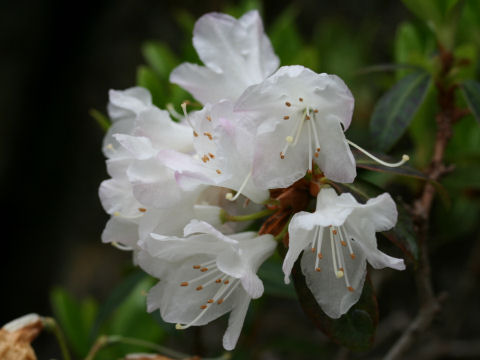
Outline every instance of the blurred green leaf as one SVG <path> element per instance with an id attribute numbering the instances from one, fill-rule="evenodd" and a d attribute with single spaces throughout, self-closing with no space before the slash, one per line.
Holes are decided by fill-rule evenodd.
<path id="1" fill-rule="evenodd" d="M 327 316 L 321 309 L 307 286 L 299 265 L 299 261 L 297 261 L 292 272 L 294 283 L 302 309 L 314 324 L 335 342 L 348 348 L 354 351 L 364 351 L 370 349 L 373 343 L 376 327 L 378 323 L 378 312 L 377 303 L 373 288 L 368 277 L 365 281 L 361 297 L 357 303 L 345 314 L 338 319 L 333 319 Z"/>
<path id="2" fill-rule="evenodd" d="M 258 276 L 260 277 L 263 282 L 265 290 L 265 294 L 267 295 L 286 298 L 296 299 L 296 294 L 293 285 L 291 284 L 286 285 L 284 282 L 284 275 L 281 269 L 282 263 L 282 259 L 276 252 L 274 256 L 270 257 L 267 261 L 263 263 L 258 272 Z"/>
<path id="3" fill-rule="evenodd" d="M 296 64 L 295 59 L 297 55 L 303 48 L 303 42 L 296 26 L 296 19 L 298 15 L 298 9 L 292 5 L 284 10 L 276 19 L 274 23 L 273 23 L 269 32 L 270 38 L 274 49 L 281 61 L 281 65 L 291 65 Z"/>
<path id="4" fill-rule="evenodd" d="M 430 81 L 430 77 L 428 73 L 424 72 L 417 72 L 404 78 L 385 94 L 380 99 L 375 107 L 370 124 L 370 133 L 375 142 L 376 148 L 382 151 L 386 151 L 392 147 L 398 139 L 402 136 L 423 100 L 427 91 Z"/>
<path id="5" fill-rule="evenodd" d="M 152 101 L 154 105 L 161 108 L 165 108 L 166 92 L 159 78 L 154 71 L 150 68 L 146 66 L 139 66 L 137 70 L 137 85 L 144 87 L 149 90 L 152 96 Z"/>
<path id="6" fill-rule="evenodd" d="M 81 302 L 77 301 L 65 290 L 61 288 L 54 288 L 50 294 L 50 300 L 52 308 L 56 318 L 64 331 L 67 339 L 73 351 L 77 356 L 82 357 L 86 355 L 89 350 L 91 343 L 89 337 L 89 332 L 97 313 L 98 307 L 95 301 L 89 298 Z"/>
<path id="7" fill-rule="evenodd" d="M 89 112 L 90 116 L 92 116 L 103 130 L 106 132 L 109 128 L 111 125 L 110 119 L 105 115 L 99 111 L 95 109 L 90 109 Z"/>
<path id="8" fill-rule="evenodd" d="M 247 12 L 253 10 L 258 10 L 261 14 L 263 7 L 262 1 L 258 0 L 243 0 L 238 4 L 234 6 L 230 5 L 227 2 L 227 6 L 222 11 L 236 18 L 239 18 Z"/>
<path id="9" fill-rule="evenodd" d="M 164 80 L 168 81 L 170 73 L 173 69 L 178 63 L 178 61 L 168 46 L 160 42 L 152 41 L 147 41 L 142 46 L 142 53 L 148 64 L 159 77 Z"/>
<path id="10" fill-rule="evenodd" d="M 465 99 L 468 105 L 470 110 L 478 122 L 480 123 L 480 83 L 473 80 L 466 80 L 461 86 Z"/>
<path id="11" fill-rule="evenodd" d="M 91 328 L 90 337 L 92 341 L 98 336 L 100 328 L 104 323 L 110 316 L 125 300 L 131 293 L 134 288 L 143 280 L 148 276 L 143 271 L 135 271 L 124 280 L 112 291 L 107 299 L 102 305 L 95 320 L 94 326 Z"/>

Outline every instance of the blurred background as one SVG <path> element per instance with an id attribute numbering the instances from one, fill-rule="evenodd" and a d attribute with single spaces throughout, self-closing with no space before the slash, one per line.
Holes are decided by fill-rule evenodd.
<path id="1" fill-rule="evenodd" d="M 369 119 L 377 99 L 403 75 L 402 71 L 371 72 L 372 65 L 410 62 L 421 66 L 436 47 L 426 28 L 398 1 L 371 0 L 315 1 L 186 1 L 124 0 L 71 2 L 40 0 L 1 1 L 0 8 L 0 155 L 2 229 L 0 273 L 2 278 L 0 324 L 29 312 L 47 315 L 65 308 L 78 308 L 87 333 L 102 305 L 127 277 L 136 293 L 119 306 L 125 310 L 123 318 L 106 326 L 110 331 L 130 335 L 140 334 L 188 353 L 198 352 L 211 356 L 220 354 L 225 318 L 201 330 L 175 332 L 171 324 L 163 324 L 158 317 L 147 315 L 144 310 L 144 292 L 152 283 L 152 279 L 143 278 L 132 268 L 130 255 L 100 243 L 100 236 L 108 217 L 101 207 L 97 193 L 100 182 L 107 178 L 101 144 L 104 131 L 89 113 L 93 108 L 105 114 L 109 89 L 124 89 L 138 84 L 151 87 L 156 104 L 164 108 L 168 101 L 177 106 L 188 96 L 177 88 L 167 86 L 168 72 L 183 61 L 198 61 L 190 41 L 194 20 L 206 12 L 223 11 L 238 17 L 247 9 L 260 7 L 266 30 L 283 65 L 302 64 L 318 71 L 338 74 L 345 80 L 356 98 L 356 112 L 349 138 L 368 148 L 372 143 L 368 130 Z M 449 210 L 439 202 L 435 203 L 433 267 L 436 288 L 450 292 L 449 306 L 455 299 L 458 282 L 466 281 L 468 318 L 462 325 L 461 336 L 472 340 L 480 336 L 479 320 L 478 263 L 474 263 L 473 273 L 464 274 L 472 255 L 480 252 L 479 243 L 480 133 L 471 115 L 457 125 L 459 135 L 454 138 L 448 153 L 451 159 L 458 159 L 458 177 L 444 179 L 453 199 Z M 252 306 L 237 354 L 238 358 L 289 359 L 342 358 L 347 353 L 327 341 L 303 314 L 292 288 L 278 286 L 278 263 L 262 270 L 272 280 L 267 285 L 267 295 Z M 386 271 L 380 275 L 371 274 L 379 296 L 381 322 L 377 336 L 377 355 L 385 351 L 415 314 L 416 300 L 412 295 L 413 281 L 408 271 L 400 274 Z M 407 152 L 413 157 L 413 165 L 422 168 L 427 164 L 433 134 L 435 109 L 433 105 L 419 110 L 424 120 L 414 120 L 412 129 L 393 150 L 393 154 Z M 364 175 L 410 200 L 419 186 L 403 180 L 392 184 L 392 177 Z M 53 338 L 43 334 L 34 344 L 40 360 L 59 355 Z M 461 50 L 471 61 L 464 77 L 479 78 L 478 44 Z M 79 355 L 89 344 L 86 337 L 73 346 Z M 152 50 L 163 54 L 164 63 L 152 63 Z M 392 255 L 402 255 L 384 240 L 383 248 Z M 427 102 L 434 103 L 436 96 L 427 94 Z M 468 28 L 461 28 L 459 36 L 469 33 Z M 449 326 L 454 320 L 439 318 Z M 120 356 L 121 351 L 107 356 Z"/>

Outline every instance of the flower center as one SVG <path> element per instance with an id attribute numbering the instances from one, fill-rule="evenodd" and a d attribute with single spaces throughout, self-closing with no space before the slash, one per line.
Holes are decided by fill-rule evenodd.
<path id="1" fill-rule="evenodd" d="M 303 103 L 303 97 L 298 98 L 299 103 L 293 105 L 293 112 L 283 117 L 284 120 L 292 120 L 294 123 L 289 135 L 285 139 L 286 142 L 280 154 L 280 158 L 283 159 L 286 157 L 288 149 L 297 145 L 306 122 L 308 141 L 308 168 L 310 173 L 312 170 L 312 164 L 313 156 L 318 158 L 320 150 L 320 146 L 317 128 L 315 123 L 318 110 L 314 109 L 310 106 L 305 106 Z M 292 107 L 292 103 L 287 101 L 285 104 L 288 108 Z"/>
<path id="2" fill-rule="evenodd" d="M 180 283 L 180 287 L 195 287 L 195 291 L 201 291 L 209 287 L 217 287 L 217 288 L 213 296 L 204 303 L 200 305 L 201 312 L 190 322 L 184 325 L 180 324 L 176 324 L 176 329 L 181 330 L 186 329 L 199 321 L 214 304 L 219 305 L 223 304 L 234 291 L 240 283 L 239 279 L 232 277 L 221 272 L 216 265 L 216 260 L 212 260 L 201 264 L 193 265 L 193 269 L 200 272 L 199 276 L 188 281 L 184 281 Z"/>
<path id="3" fill-rule="evenodd" d="M 346 286 L 349 291 L 353 292 L 354 288 L 350 284 L 348 275 L 346 269 L 346 263 L 344 255 L 344 251 L 348 250 L 351 262 L 356 258 L 351 245 L 351 237 L 343 226 L 329 226 L 327 230 L 329 234 L 332 260 L 333 272 L 338 280 L 339 279 L 343 278 Z M 320 272 L 321 270 L 319 263 L 323 259 L 322 248 L 323 238 L 325 234 L 324 227 L 317 226 L 314 231 L 313 242 L 312 240 L 311 251 L 316 254 L 315 267 L 315 271 Z"/>

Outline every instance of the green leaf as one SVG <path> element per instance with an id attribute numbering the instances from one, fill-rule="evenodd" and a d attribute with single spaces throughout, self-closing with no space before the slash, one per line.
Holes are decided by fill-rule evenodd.
<path id="1" fill-rule="evenodd" d="M 297 261 L 292 272 L 295 288 L 302 308 L 306 314 L 315 325 L 335 342 L 354 351 L 364 351 L 370 349 L 373 343 L 376 327 L 378 323 L 378 307 L 374 291 L 368 276 L 364 284 L 362 294 L 359 300 L 348 312 L 338 319 L 333 319 L 327 316 L 321 309 L 307 286 L 299 265 L 299 261 Z"/>
<path id="2" fill-rule="evenodd" d="M 148 276 L 142 271 L 136 271 L 130 275 L 112 291 L 110 295 L 101 307 L 96 318 L 93 326 L 90 333 L 90 339 L 93 341 L 98 335 L 99 331 L 101 327 L 104 323 L 110 316 L 125 300 L 131 293 L 134 288 L 143 280 Z"/>
<path id="3" fill-rule="evenodd" d="M 142 46 L 142 53 L 148 64 L 153 70 L 161 79 L 168 80 L 170 73 L 177 64 L 178 62 L 175 56 L 172 52 L 169 47 L 162 43 L 153 41 L 147 41 Z"/>
<path id="4" fill-rule="evenodd" d="M 90 116 L 95 119 L 102 129 L 106 132 L 109 128 L 111 125 L 111 123 L 108 117 L 99 111 L 95 109 L 90 109 L 89 112 Z"/>
<path id="5" fill-rule="evenodd" d="M 397 198 L 396 200 L 398 215 L 397 223 L 394 228 L 386 232 L 382 232 L 383 235 L 395 245 L 401 249 L 406 255 L 416 263 L 418 261 L 419 251 L 412 219 L 407 210 L 405 205 L 401 199 Z M 342 192 L 349 192 L 359 201 L 364 203 L 370 199 L 379 195 L 385 192 L 383 189 L 367 181 L 357 178 L 353 184 L 335 184 L 335 187 Z"/>
<path id="6" fill-rule="evenodd" d="M 92 299 L 87 299 L 81 302 L 75 299 L 62 288 L 54 288 L 50 294 L 50 300 L 52 308 L 56 318 L 64 331 L 67 339 L 73 351 L 77 356 L 82 357 L 86 355 L 90 347 L 91 343 L 89 337 L 89 331 L 92 325 L 98 309 L 96 302 Z"/>
<path id="7" fill-rule="evenodd" d="M 150 68 L 146 66 L 139 66 L 137 70 L 137 85 L 145 88 L 149 90 L 152 96 L 152 100 L 153 104 L 161 108 L 165 108 L 166 93 L 160 80 L 156 73 Z"/>
<path id="8" fill-rule="evenodd" d="M 295 291 L 292 284 L 286 285 L 284 282 L 284 275 L 281 269 L 282 259 L 276 252 L 274 256 L 270 257 L 267 261 L 263 263 L 258 272 L 258 276 L 262 279 L 266 295 L 285 298 L 296 299 Z"/>
<path id="9" fill-rule="evenodd" d="M 283 13 L 278 16 L 273 24 L 269 33 L 272 44 L 283 65 L 291 65 L 296 63 L 295 60 L 297 56 L 303 47 L 303 42 L 296 26 L 296 19 L 299 12 L 297 8 L 292 5 L 287 8 Z"/>
<path id="10" fill-rule="evenodd" d="M 423 100 L 427 91 L 430 81 L 430 77 L 428 73 L 424 72 L 418 72 L 405 77 L 399 82 L 380 99 L 375 107 L 370 124 L 370 132 L 373 139 L 378 150 L 386 151 L 392 147 L 398 139 L 402 136 Z"/>
<path id="11" fill-rule="evenodd" d="M 480 123 L 480 83 L 473 80 L 466 80 L 461 86 L 465 99 L 468 105 L 470 110 L 478 122 Z"/>

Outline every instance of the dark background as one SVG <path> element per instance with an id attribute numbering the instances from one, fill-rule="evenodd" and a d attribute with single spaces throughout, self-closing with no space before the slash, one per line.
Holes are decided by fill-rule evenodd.
<path id="1" fill-rule="evenodd" d="M 56 285 L 64 286 L 79 298 L 90 295 L 102 301 L 121 278 L 123 269 L 129 262 L 129 254 L 122 253 L 100 243 L 100 235 L 107 218 L 98 200 L 97 191 L 100 182 L 107 177 L 104 160 L 101 150 L 102 130 L 88 114 L 90 108 L 105 110 L 108 88 L 122 89 L 135 85 L 136 66 L 143 63 L 140 48 L 142 42 L 149 39 L 165 40 L 175 50 L 184 39 L 171 14 L 185 8 L 197 18 L 205 12 L 222 10 L 225 4 L 221 1 L 161 1 L 147 0 L 83 1 L 73 2 L 63 1 L 17 0 L 0 3 L 0 157 L 2 224 L 0 272 L 2 281 L 1 290 L 0 325 L 28 312 L 50 315 L 49 290 Z M 357 24 L 372 25 L 371 48 L 376 50 L 369 55 L 370 64 L 391 62 L 392 43 L 397 25 L 403 20 L 411 17 L 399 1 L 370 0 L 314 1 L 295 1 L 299 10 L 298 27 L 307 40 L 314 25 L 333 17 L 341 19 L 354 30 Z M 264 1 L 264 19 L 267 32 L 270 23 L 290 3 L 285 1 Z"/>

